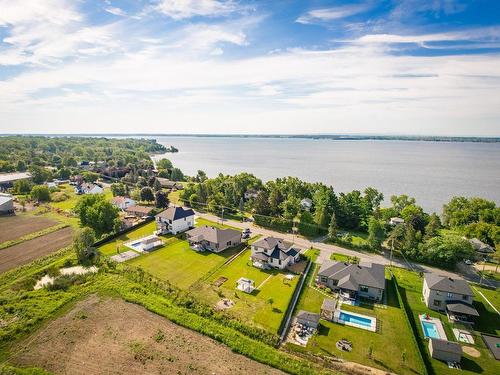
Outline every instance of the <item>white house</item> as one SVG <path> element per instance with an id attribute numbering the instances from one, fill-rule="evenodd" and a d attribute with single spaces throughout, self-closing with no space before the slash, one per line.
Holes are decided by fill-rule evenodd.
<path id="1" fill-rule="evenodd" d="M 75 193 L 78 194 L 102 194 L 105 190 L 100 186 L 96 184 L 90 183 L 84 183 L 80 185 L 75 187 Z"/>
<path id="2" fill-rule="evenodd" d="M 399 224 L 403 224 L 404 223 L 404 219 L 399 217 L 392 217 L 391 219 L 390 217 L 389 223 L 391 226 L 395 226 Z"/>
<path id="3" fill-rule="evenodd" d="M 124 211 L 128 208 L 135 205 L 137 203 L 133 199 L 126 197 L 121 196 L 117 196 L 112 198 L 111 203 L 116 206 L 121 210 Z"/>
<path id="4" fill-rule="evenodd" d="M 292 243 L 288 243 L 281 239 L 272 237 L 268 237 L 253 243 L 251 247 L 251 259 L 255 267 L 264 269 L 273 268 L 283 269 L 299 261 L 300 257 L 298 249 L 294 248 Z"/>
<path id="5" fill-rule="evenodd" d="M 300 204 L 302 208 L 308 211 L 312 208 L 312 200 L 308 198 L 305 198 L 301 200 Z"/>
<path id="6" fill-rule="evenodd" d="M 194 217 L 195 215 L 193 210 L 189 208 L 177 207 L 169 207 L 168 209 L 161 212 L 155 216 L 157 225 L 158 233 L 161 234 L 166 234 L 170 233 L 175 235 L 176 234 L 187 230 L 194 227 Z"/>
<path id="7" fill-rule="evenodd" d="M 8 194 L 0 193 L 0 214 L 10 214 L 14 212 L 14 208 L 13 199 L 12 195 Z"/>

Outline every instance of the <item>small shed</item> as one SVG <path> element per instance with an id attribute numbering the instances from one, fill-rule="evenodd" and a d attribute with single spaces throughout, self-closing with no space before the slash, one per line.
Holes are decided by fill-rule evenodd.
<path id="1" fill-rule="evenodd" d="M 324 299 L 321 308 L 321 318 L 325 319 L 326 320 L 333 321 L 334 314 L 336 307 L 336 300 L 332 299 Z"/>
<path id="2" fill-rule="evenodd" d="M 8 194 L 0 193 L 0 214 L 11 214 L 15 211 L 14 210 L 13 196 Z"/>
<path id="3" fill-rule="evenodd" d="M 237 289 L 249 294 L 253 292 L 255 289 L 255 283 L 253 280 L 241 277 L 237 282 L 237 286 L 236 287 Z"/>
<path id="4" fill-rule="evenodd" d="M 403 224 L 404 223 L 404 219 L 399 217 L 392 217 L 391 219 L 390 217 L 389 223 L 391 226 L 395 226 L 399 224 Z"/>
<path id="5" fill-rule="evenodd" d="M 163 245 L 163 241 L 159 237 L 155 235 L 150 235 L 152 236 L 145 237 L 141 240 L 142 250 L 147 251 L 148 251 L 156 247 Z"/>
<path id="6" fill-rule="evenodd" d="M 302 310 L 301 310 L 297 313 L 296 318 L 296 323 L 299 324 L 315 329 L 317 329 L 319 322 L 320 318 L 320 314 L 310 312 Z"/>
<path id="7" fill-rule="evenodd" d="M 428 346 L 430 353 L 433 359 L 441 360 L 447 362 L 455 362 L 459 363 L 461 361 L 462 351 L 462 347 L 458 343 L 445 340 L 439 339 L 430 338 Z"/>

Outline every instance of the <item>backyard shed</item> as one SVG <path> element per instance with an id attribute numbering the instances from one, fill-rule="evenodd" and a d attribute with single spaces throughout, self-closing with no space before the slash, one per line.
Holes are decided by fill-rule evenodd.
<path id="1" fill-rule="evenodd" d="M 445 340 L 439 339 L 430 338 L 428 347 L 431 355 L 433 359 L 441 360 L 447 362 L 460 362 L 462 354 L 462 347 L 458 343 Z"/>
<path id="2" fill-rule="evenodd" d="M 8 194 L 0 193 L 0 214 L 10 214 L 14 212 L 14 208 L 13 199 L 12 195 Z"/>
<path id="3" fill-rule="evenodd" d="M 320 318 L 320 314 L 310 312 L 302 310 L 301 310 L 297 313 L 296 318 L 296 323 L 299 324 L 304 325 L 311 328 L 317 329 L 319 322 Z"/>
<path id="4" fill-rule="evenodd" d="M 331 321 L 333 320 L 334 314 L 336 307 L 336 300 L 332 299 L 324 299 L 321 308 L 321 318 Z"/>
<path id="5" fill-rule="evenodd" d="M 255 289 L 255 283 L 253 280 L 241 277 L 237 282 L 237 289 L 242 291 L 246 293 L 252 293 Z"/>

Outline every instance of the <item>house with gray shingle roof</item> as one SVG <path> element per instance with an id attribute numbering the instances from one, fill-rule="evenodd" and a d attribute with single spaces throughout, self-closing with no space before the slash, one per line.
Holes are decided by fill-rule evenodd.
<path id="1" fill-rule="evenodd" d="M 331 261 L 325 261 L 322 265 L 318 273 L 317 282 L 320 285 L 325 286 L 340 293 L 344 298 L 355 299 L 358 297 L 381 301 L 385 290 L 385 266 L 377 263 L 367 263 L 353 264 L 345 262 Z"/>
<path id="2" fill-rule="evenodd" d="M 218 253 L 228 248 L 241 244 L 241 232 L 233 229 L 222 229 L 207 225 L 195 228 L 186 232 L 186 237 L 192 249 L 199 251 L 207 250 Z"/>
<path id="3" fill-rule="evenodd" d="M 434 310 L 442 311 L 446 311 L 449 319 L 452 321 L 471 322 L 474 317 L 479 315 L 472 304 L 474 294 L 467 281 L 461 279 L 457 279 L 432 273 L 427 273 L 424 278 L 423 288 L 422 293 L 426 306 Z"/>
<path id="4" fill-rule="evenodd" d="M 194 227 L 195 213 L 191 208 L 176 207 L 172 206 L 156 215 L 155 217 L 157 226 L 157 232 L 160 234 L 176 234 L 187 230 Z"/>
<path id="5" fill-rule="evenodd" d="M 287 242 L 282 239 L 273 237 L 267 237 L 253 243 L 251 247 L 251 259 L 255 267 L 264 269 L 273 268 L 283 269 L 299 261 L 300 257 L 299 250 L 294 247 L 292 243 Z"/>

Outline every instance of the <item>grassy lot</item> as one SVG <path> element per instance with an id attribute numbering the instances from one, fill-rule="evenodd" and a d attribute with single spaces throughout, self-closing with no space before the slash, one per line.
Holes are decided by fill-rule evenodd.
<path id="1" fill-rule="evenodd" d="M 59 188 L 61 192 L 67 193 L 70 197 L 69 199 L 59 202 L 51 202 L 50 204 L 52 207 L 60 209 L 64 211 L 69 211 L 69 212 L 73 210 L 81 195 L 77 195 L 74 191 L 74 187 L 70 185 L 60 185 Z M 111 190 L 106 188 L 104 190 L 104 194 L 107 200 L 110 200 L 113 196 Z"/>
<path id="2" fill-rule="evenodd" d="M 222 267 L 205 281 L 197 284 L 192 288 L 193 293 L 206 302 L 214 305 L 222 298 L 228 298 L 236 303 L 228 312 L 246 321 L 251 321 L 258 326 L 274 333 L 278 331 L 298 280 L 298 275 L 290 281 L 285 278 L 287 273 L 276 270 L 263 271 L 253 266 L 249 258 L 252 250 L 247 249 L 232 262 Z M 236 283 L 240 276 L 254 280 L 257 290 L 250 294 L 236 290 Z M 222 276 L 228 279 L 219 288 L 212 284 Z"/>
<path id="3" fill-rule="evenodd" d="M 477 296 L 481 297 L 479 293 L 477 292 L 480 292 L 487 298 L 489 302 L 493 304 L 498 311 L 500 311 L 500 294 L 498 290 L 493 290 L 475 285 L 471 288 L 476 292 L 476 296 Z M 486 304 L 489 308 L 489 304 L 486 303 Z"/>
<path id="4" fill-rule="evenodd" d="M 205 226 L 203 225 L 212 226 L 218 228 L 228 229 L 226 228 L 234 229 L 240 231 L 242 229 L 231 226 L 225 224 L 221 224 L 218 222 L 211 221 L 203 218 L 197 218 L 196 221 L 196 226 Z"/>
<path id="5" fill-rule="evenodd" d="M 360 258 L 353 256 L 355 257 L 351 257 L 343 254 L 333 253 L 332 253 L 330 257 L 331 260 L 343 262 L 355 263 L 359 263 Z"/>
<path id="6" fill-rule="evenodd" d="M 401 374 L 424 374 L 424 365 L 418 356 L 417 348 L 414 343 L 411 330 L 405 320 L 404 312 L 399 304 L 395 291 L 395 287 L 391 280 L 387 279 L 386 289 L 387 297 L 387 304 L 386 308 L 365 304 L 358 306 L 342 305 L 342 309 L 377 318 L 380 325 L 380 333 L 375 333 L 357 328 L 342 325 L 322 320 L 318 333 L 309 342 L 306 348 L 309 352 L 340 357 L 347 360 Z M 306 280 L 306 286 L 301 295 L 296 310 L 304 310 L 319 313 L 324 299 L 330 296 L 311 287 L 320 265 L 315 265 L 315 269 L 310 274 L 309 280 Z M 336 347 L 336 342 L 343 338 L 350 340 L 353 344 L 353 352 L 348 352 L 339 351 Z M 370 346 L 373 350 L 371 359 L 368 354 Z M 402 347 L 405 349 L 405 358 L 403 363 Z"/>
<path id="7" fill-rule="evenodd" d="M 320 250 L 319 249 L 311 248 L 313 249 L 309 249 L 303 254 L 307 257 L 313 262 L 316 262 L 317 258 L 320 254 Z"/>
<path id="8" fill-rule="evenodd" d="M 153 234 L 156 229 L 156 223 L 153 221 L 146 224 L 111 241 L 99 247 L 99 250 L 102 255 L 109 256 L 117 254 L 117 246 L 121 252 L 130 250 L 129 248 L 123 245 L 123 243 L 149 235 Z"/>
<path id="9" fill-rule="evenodd" d="M 402 296 L 407 299 L 409 305 L 412 311 L 410 318 L 414 320 L 419 335 L 418 340 L 424 348 L 425 355 L 429 358 L 433 372 L 437 374 L 456 374 L 456 370 L 451 369 L 443 362 L 437 360 L 431 359 L 427 349 L 428 341 L 424 337 L 418 315 L 424 313 L 428 313 L 433 317 L 440 318 L 449 341 L 456 341 L 451 328 L 467 328 L 462 325 L 449 323 L 446 314 L 437 312 L 427 308 L 422 300 L 422 293 L 423 279 L 417 273 L 402 269 L 394 268 L 394 273 L 397 278 Z M 480 315 L 475 324 L 473 334 L 475 342 L 474 348 L 480 352 L 480 358 L 475 358 L 465 354 L 462 356 L 462 373 L 466 374 L 473 373 L 479 373 L 492 374 L 498 372 L 498 365 L 485 346 L 479 334 L 481 332 L 496 334 L 500 334 L 500 318 L 480 295 L 476 294 L 474 304 Z"/>

